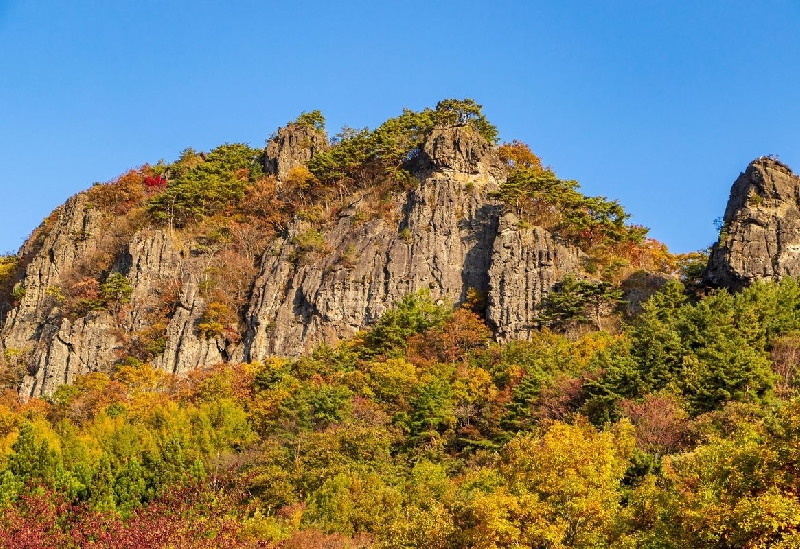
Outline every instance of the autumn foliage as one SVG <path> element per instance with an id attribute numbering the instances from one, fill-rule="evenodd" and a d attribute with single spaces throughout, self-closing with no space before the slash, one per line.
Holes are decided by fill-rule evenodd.
<path id="1" fill-rule="evenodd" d="M 456 307 L 423 290 L 406 295 L 369 328 L 333 346 L 321 345 L 304 357 L 212 365 L 179 376 L 154 368 L 167 345 L 166 333 L 186 289 L 181 281 L 166 282 L 148 296 L 138 295 L 120 268 L 130 236 L 139 230 L 161 230 L 198 273 L 197 290 L 205 305 L 194 330 L 221 351 L 234 350 L 245 332 L 244 314 L 262 258 L 287 246 L 291 267 L 337 252 L 337 268 L 353 268 L 359 249 L 332 250 L 329 228 L 356 196 L 355 228 L 379 219 L 397 224 L 396 198 L 416 185 L 409 169 L 433 126 L 465 125 L 495 145 L 498 133 L 473 100 L 445 100 L 434 109 L 408 110 L 372 130 L 345 128 L 322 153 L 281 181 L 263 172 L 261 151 L 242 144 L 227 144 L 202 154 L 187 148 L 175 162 L 140 167 L 86 192 L 90 213 L 102 218 L 104 231 L 93 242 L 93 252 L 62 273 L 60 284 L 44 290 L 45 302 L 63 321 L 89 315 L 125 318 L 139 299 L 141 326 L 133 333 L 116 333 L 115 366 L 77 376 L 45 398 L 20 401 L 13 389 L 0 393 L 0 548 L 89 547 L 384 549 L 439 548 L 790 548 L 800 546 L 799 447 L 800 281 L 756 284 L 736 294 L 698 290 L 696 283 L 704 255 L 673 256 L 613 200 L 582 195 L 577 182 L 559 179 L 524 142 L 514 141 L 496 147 L 509 177 L 498 187 L 494 206 L 516 215 L 519 231 L 538 225 L 584 250 L 586 274 L 562 277 L 536 309 L 528 340 L 496 342 L 484 316 L 493 296 L 471 287 Z M 19 280 L 29 256 L 0 257 L 0 313 L 26 297 Z M 9 387 L 28 371 L 29 350 L 5 348 L 0 359 L 0 380 Z M 632 289 L 653 293 L 635 312 L 625 309 Z M 325 117 L 313 110 L 295 121 L 322 131 Z M 35 233 L 40 242 L 57 215 Z M 658 272 L 658 291 L 644 286 Z M 80 247 L 87 235 L 74 234 L 74 245 Z M 303 230 L 288 231 L 300 219 Z"/>
<path id="2" fill-rule="evenodd" d="M 135 360 L 120 364 L 112 374 L 93 372 L 60 387 L 51 397 L 20 402 L 10 393 L 0 397 L 0 547 L 267 547 L 271 548 L 516 547 L 719 547 L 719 539 L 734 547 L 791 547 L 799 504 L 794 488 L 800 413 L 794 400 L 770 400 L 769 387 L 779 387 L 784 398 L 795 388 L 788 369 L 798 323 L 791 311 L 800 301 L 799 282 L 789 279 L 777 284 L 758 285 L 734 297 L 721 293 L 693 303 L 677 283 L 670 284 L 646 304 L 644 311 L 623 334 L 593 331 L 573 340 L 544 329 L 527 341 L 494 344 L 482 319 L 470 309 L 437 305 L 426 292 L 410 294 L 371 329 L 334 347 L 321 346 L 307 357 L 208 367 L 178 378 Z M 762 369 L 772 355 L 779 379 Z M 701 391 L 691 385 L 708 375 Z"/>

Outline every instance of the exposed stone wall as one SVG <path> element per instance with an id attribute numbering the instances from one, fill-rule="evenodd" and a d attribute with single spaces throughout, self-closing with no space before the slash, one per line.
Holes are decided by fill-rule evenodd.
<path id="1" fill-rule="evenodd" d="M 434 299 L 449 303 L 461 302 L 471 287 L 487 297 L 487 318 L 499 340 L 527 337 L 534 326 L 541 299 L 566 272 L 580 270 L 584 258 L 576 248 L 559 242 L 541 228 L 524 226 L 490 197 L 505 174 L 493 148 L 468 127 L 437 129 L 417 157 L 419 186 L 408 192 L 398 190 L 389 212 L 376 213 L 365 197 L 357 198 L 321 231 L 325 243 L 307 251 L 299 247 L 300 236 L 314 228 L 304 221 L 293 221 L 286 235 L 270 241 L 252 285 L 251 298 L 240 312 L 246 326 L 241 341 L 231 345 L 220 338 L 203 338 L 196 329 L 206 305 L 199 290 L 211 252 L 190 253 L 165 230 L 147 228 L 135 234 L 113 269 L 127 276 L 133 287 L 130 305 L 115 312 L 99 311 L 74 320 L 64 316 L 48 299 L 47 288 L 60 284 L 59 276 L 75 262 L 91 254 L 92 245 L 105 229 L 101 214 L 87 202 L 85 193 L 71 199 L 56 213 L 54 225 L 26 271 L 24 299 L 8 316 L 0 332 L 3 348 L 25 349 L 30 372 L 20 388 L 24 395 L 51 394 L 57 386 L 91 370 L 110 370 L 121 357 L 126 338 L 145 328 L 166 286 L 173 285 L 177 297 L 167 325 L 165 351 L 152 362 L 158 368 L 177 373 L 217 362 L 260 360 L 272 355 L 300 355 L 321 342 L 334 343 L 369 326 L 406 294 L 427 288 Z M 281 149 L 274 158 L 278 171 L 308 160 L 309 154 Z M 279 132 L 278 144 L 298 137 Z"/>

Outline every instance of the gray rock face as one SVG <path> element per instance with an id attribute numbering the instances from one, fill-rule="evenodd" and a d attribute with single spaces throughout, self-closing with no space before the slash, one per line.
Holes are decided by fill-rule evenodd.
<path id="1" fill-rule="evenodd" d="M 29 373 L 20 387 L 23 395 L 51 394 L 58 385 L 71 382 L 73 376 L 96 370 L 110 370 L 124 355 L 125 345 L 152 322 L 153 312 L 165 303 L 165 293 L 172 295 L 162 353 L 152 361 L 155 367 L 177 373 L 219 362 L 261 360 L 272 355 L 297 356 L 321 342 L 334 343 L 368 327 L 405 295 L 424 288 L 447 304 L 461 302 L 470 288 L 487 297 L 486 316 L 498 339 L 524 338 L 531 334 L 543 295 L 568 272 L 580 270 L 584 258 L 576 248 L 561 243 L 541 228 L 524 226 L 490 197 L 503 177 L 503 167 L 491 146 L 466 128 L 447 128 L 435 131 L 417 158 L 422 164 L 417 188 L 391 196 L 391 211 L 376 209 L 369 194 L 358 196 L 322 229 L 299 219 L 291 224 L 286 235 L 270 241 L 261 260 L 246 304 L 239 313 L 246 327 L 239 342 L 201 336 L 197 328 L 206 306 L 200 290 L 215 251 L 188 249 L 165 229 L 144 229 L 135 233 L 112 269 L 125 275 L 133 287 L 130 304 L 117 310 L 92 312 L 76 320 L 63 313 L 49 288 L 59 287 L 72 264 L 89 259 L 107 224 L 100 209 L 92 208 L 85 193 L 72 198 L 53 215 L 52 227 L 35 250 L 24 280 L 25 296 L 0 327 L 1 346 L 24 356 Z M 303 161 L 298 155 L 276 153 L 276 170 Z M 285 133 L 283 140 L 298 139 Z"/>
<path id="2" fill-rule="evenodd" d="M 126 275 L 133 285 L 130 307 L 115 311 L 93 311 L 83 318 L 71 319 L 62 311 L 54 289 L 62 287 L 75 264 L 93 258 L 99 239 L 106 229 L 102 212 L 90 206 L 86 193 L 80 193 L 56 210 L 53 223 L 26 271 L 24 282 L 25 293 L 20 302 L 7 316 L 0 332 L 2 351 L 20 357 L 29 373 L 22 381 L 19 393 L 29 396 L 50 394 L 61 384 L 68 383 L 77 375 L 93 371 L 107 371 L 121 358 L 120 353 L 129 335 L 148 326 L 150 311 L 157 307 L 165 286 L 175 285 L 181 288 L 179 302 L 167 328 L 166 351 L 153 362 L 155 366 L 173 372 L 183 372 L 201 365 L 223 362 L 218 341 L 201 338 L 195 327 L 204 310 L 204 303 L 197 293 L 196 273 L 203 271 L 197 261 L 182 259 L 173 240 L 162 230 L 146 230 L 136 233 L 127 247 L 127 255 L 113 269 Z"/>
<path id="3" fill-rule="evenodd" d="M 27 376 L 23 382 L 22 393 L 49 394 L 59 385 L 70 381 L 76 373 L 84 373 L 112 360 L 114 343 L 107 336 L 109 321 L 106 315 L 93 315 L 75 322 L 61 318 L 52 288 L 58 287 L 62 275 L 68 272 L 72 266 L 96 251 L 98 241 L 92 238 L 102 227 L 102 214 L 97 210 L 89 207 L 86 194 L 80 194 L 71 198 L 49 218 L 39 237 L 40 242 L 30 241 L 24 245 L 20 255 L 27 255 L 33 252 L 32 248 L 38 248 L 27 267 L 24 282 L 25 291 L 17 306 L 9 312 L 2 328 L 2 352 L 20 356 L 31 375 Z M 80 340 L 80 345 L 73 345 L 72 340 Z"/>
<path id="4" fill-rule="evenodd" d="M 325 234 L 326 248 L 297 260 L 297 247 L 291 242 L 307 228 L 301 224 L 292 228 L 292 234 L 265 255 L 248 312 L 250 329 L 244 350 L 245 360 L 261 359 L 272 354 L 298 355 L 320 341 L 332 342 L 351 335 L 378 319 L 383 313 L 406 294 L 422 289 L 429 289 L 433 298 L 453 303 L 463 299 L 469 287 L 485 293 L 488 289 L 488 269 L 497 223 L 497 206 L 485 202 L 485 192 L 474 187 L 470 190 L 450 178 L 433 177 L 423 181 L 417 189 L 409 193 L 396 219 L 379 218 L 361 223 L 357 221 L 363 204 L 356 203 L 342 213 L 333 228 Z"/>
<path id="5" fill-rule="evenodd" d="M 513 214 L 507 213 L 500 219 L 497 234 L 494 240 L 489 270 L 489 282 L 488 305 L 486 317 L 498 340 L 503 341 L 528 338 L 536 327 L 535 319 L 538 315 L 541 302 L 547 292 L 569 272 L 580 272 L 586 256 L 577 248 L 558 242 L 551 234 L 539 227 L 521 227 L 518 218 Z"/>
<path id="6" fill-rule="evenodd" d="M 468 126 L 449 127 L 435 128 L 425 143 L 423 148 L 413 163 L 412 169 L 417 172 L 434 171 L 445 172 L 453 178 L 462 182 L 475 181 L 497 183 L 506 176 L 503 165 L 492 146 L 486 141 L 476 134 L 475 130 Z"/>
<path id="7" fill-rule="evenodd" d="M 279 180 L 285 180 L 291 170 L 296 167 L 306 164 L 315 154 L 327 148 L 327 138 L 324 132 L 318 131 L 311 127 L 297 124 L 290 124 L 285 127 L 280 128 L 276 134 L 267 144 L 264 160 L 264 168 L 267 173 L 276 175 Z"/>
<path id="8" fill-rule="evenodd" d="M 733 184 L 724 216 L 719 240 L 713 247 L 703 279 L 710 285 L 737 290 L 757 280 L 800 275 L 800 180 L 787 166 L 773 159 L 763 157 L 752 162 Z"/>

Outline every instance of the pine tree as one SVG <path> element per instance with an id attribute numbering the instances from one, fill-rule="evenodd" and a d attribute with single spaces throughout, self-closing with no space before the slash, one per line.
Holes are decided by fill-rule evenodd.
<path id="1" fill-rule="evenodd" d="M 116 507 L 114 495 L 114 477 L 108 455 L 104 452 L 99 461 L 94 474 L 88 488 L 90 505 L 95 509 L 99 511 L 114 511 Z"/>
<path id="2" fill-rule="evenodd" d="M 114 484 L 114 492 L 117 509 L 123 516 L 129 515 L 131 511 L 141 505 L 146 494 L 146 483 L 142 466 L 136 458 L 131 458 L 118 472 Z"/>

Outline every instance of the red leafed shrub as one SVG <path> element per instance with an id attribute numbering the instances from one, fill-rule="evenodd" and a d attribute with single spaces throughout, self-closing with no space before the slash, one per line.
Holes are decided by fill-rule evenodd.
<path id="1" fill-rule="evenodd" d="M 11 549 L 42 549 L 67 546 L 68 537 L 59 523 L 59 518 L 63 519 L 74 510 L 71 505 L 65 503 L 62 497 L 47 497 L 55 494 L 23 496 L 12 506 L 3 507 L 0 511 L 0 547 Z"/>
<path id="2" fill-rule="evenodd" d="M 149 189 L 164 189 L 167 185 L 167 181 L 163 175 L 157 175 L 155 176 L 146 176 L 143 181 L 145 186 Z"/>
<path id="3" fill-rule="evenodd" d="M 0 546 L 4 549 L 49 549 L 57 547 L 67 549 L 90 547 L 97 549 L 127 549 L 180 547 L 187 549 L 238 549 L 248 547 L 267 547 L 265 542 L 241 539 L 239 534 L 240 526 L 236 518 L 236 506 L 240 504 L 245 495 L 234 489 L 215 489 L 208 485 L 196 485 L 178 488 L 140 509 L 127 521 L 121 520 L 117 515 L 91 510 L 87 504 L 70 502 L 62 495 L 46 489 L 22 496 L 13 504 L 0 508 Z"/>

